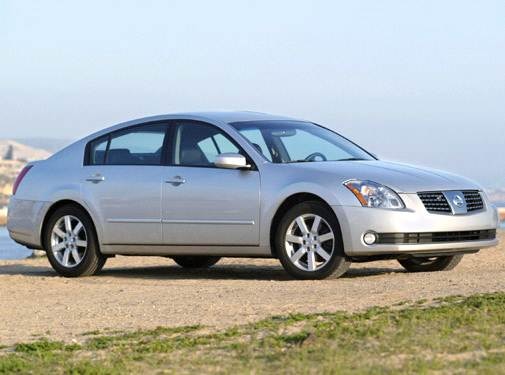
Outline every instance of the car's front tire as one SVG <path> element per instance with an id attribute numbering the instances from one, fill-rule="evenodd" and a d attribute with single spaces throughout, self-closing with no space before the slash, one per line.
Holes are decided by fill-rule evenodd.
<path id="1" fill-rule="evenodd" d="M 209 268 L 216 264 L 221 258 L 212 256 L 176 256 L 172 258 L 175 263 L 184 268 L 194 269 L 195 268 Z"/>
<path id="2" fill-rule="evenodd" d="M 345 257 L 343 244 L 338 221 L 334 213 L 323 203 L 315 201 L 299 203 L 290 209 L 281 220 L 276 233 L 275 240 L 276 253 L 285 270 L 293 277 L 297 279 L 322 279 L 330 277 L 340 277 L 349 269 L 350 261 Z"/>
<path id="3" fill-rule="evenodd" d="M 454 269 L 461 261 L 464 255 L 455 255 L 453 256 L 427 257 L 428 258 L 413 258 L 397 261 L 409 272 L 429 272 L 448 271 Z"/>
<path id="4" fill-rule="evenodd" d="M 106 262 L 106 257 L 101 254 L 99 250 L 98 240 L 93 223 L 87 213 L 82 209 L 76 206 L 69 205 L 57 209 L 51 216 L 45 226 L 44 241 L 46 251 L 49 262 L 58 274 L 65 277 L 91 276 L 99 272 Z"/>

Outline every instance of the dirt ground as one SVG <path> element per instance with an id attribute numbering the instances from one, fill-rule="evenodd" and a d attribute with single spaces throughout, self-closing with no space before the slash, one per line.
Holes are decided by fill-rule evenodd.
<path id="1" fill-rule="evenodd" d="M 452 272 L 408 274 L 394 261 L 357 264 L 341 279 L 318 281 L 290 281 L 276 260 L 225 259 L 209 270 L 186 271 L 178 267 L 169 259 L 161 258 L 118 257 L 109 260 L 100 276 L 77 279 L 65 279 L 56 276 L 45 258 L 19 261 L 0 261 L 0 346 L 34 340 L 39 336 L 68 341 L 85 341 L 84 333 L 98 330 L 102 332 L 154 328 L 158 326 L 203 325 L 219 328 L 258 320 L 269 316 L 299 312 L 307 313 L 343 310 L 354 311 L 373 306 L 383 306 L 409 300 L 429 299 L 452 295 L 467 295 L 486 292 L 505 291 L 505 232 L 500 232 L 501 246 L 464 257 L 463 262 Z"/>

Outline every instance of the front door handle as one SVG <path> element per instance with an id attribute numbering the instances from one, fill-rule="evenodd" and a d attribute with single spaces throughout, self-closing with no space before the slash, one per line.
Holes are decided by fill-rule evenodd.
<path id="1" fill-rule="evenodd" d="M 166 183 L 171 184 L 174 186 L 179 186 L 185 183 L 186 183 L 186 179 L 180 176 L 176 176 L 171 179 L 165 181 Z"/>
<path id="2" fill-rule="evenodd" d="M 98 174 L 91 176 L 86 179 L 86 181 L 91 182 L 96 184 L 101 182 L 105 181 L 105 177 L 99 174 Z"/>

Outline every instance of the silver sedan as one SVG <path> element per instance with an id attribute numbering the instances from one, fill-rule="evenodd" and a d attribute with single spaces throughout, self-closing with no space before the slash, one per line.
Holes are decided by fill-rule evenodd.
<path id="1" fill-rule="evenodd" d="M 472 181 L 449 173 L 379 160 L 373 155 L 337 133 L 311 122 L 251 112 L 215 112 L 165 115 L 130 121 L 93 134 L 73 144 L 44 161 L 30 163 L 21 173 L 16 182 L 8 213 L 8 230 L 15 241 L 33 249 L 45 249 L 52 267 L 62 276 L 72 277 L 96 274 L 104 265 L 107 258 L 116 255 L 154 255 L 171 257 L 183 268 L 211 267 L 222 257 L 255 257 L 278 258 L 290 276 L 301 279 L 316 279 L 344 275 L 352 262 L 397 259 L 409 272 L 438 271 L 452 269 L 465 254 L 496 245 L 497 213 L 480 187 Z"/>

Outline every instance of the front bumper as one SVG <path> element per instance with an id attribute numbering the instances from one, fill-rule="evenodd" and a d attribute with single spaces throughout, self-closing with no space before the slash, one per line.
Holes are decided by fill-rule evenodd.
<path id="1" fill-rule="evenodd" d="M 498 228 L 498 216 L 496 210 L 486 202 L 484 210 L 464 215 L 434 214 L 428 212 L 416 194 L 401 194 L 407 208 L 403 210 L 390 210 L 351 206 L 333 206 L 341 227 L 346 256 L 355 256 L 394 255 L 439 254 L 461 252 L 468 252 L 498 245 L 498 240 L 494 238 L 482 240 L 471 240 L 428 243 L 420 243 L 380 244 L 368 245 L 364 243 L 363 238 L 364 234 L 370 231 L 377 233 L 393 233 L 397 234 L 412 233 L 460 232 L 492 230 Z"/>

